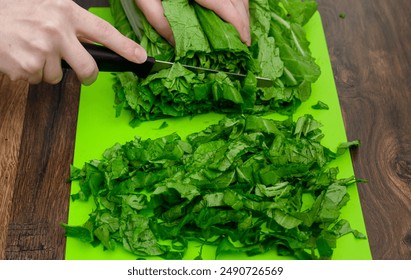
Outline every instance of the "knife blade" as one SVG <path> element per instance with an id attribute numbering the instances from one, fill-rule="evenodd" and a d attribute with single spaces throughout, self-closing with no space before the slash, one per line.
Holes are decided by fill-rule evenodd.
<path id="1" fill-rule="evenodd" d="M 130 61 L 104 46 L 93 44 L 83 43 L 84 48 L 89 52 L 96 62 L 100 72 L 132 72 L 141 78 L 145 78 L 150 74 L 156 73 L 164 69 L 171 68 L 174 64 L 173 62 L 161 61 L 149 56 L 145 62 L 141 64 L 138 64 Z M 181 65 L 194 73 L 218 73 L 222 71 L 188 65 Z M 257 87 L 269 87 L 273 85 L 273 81 L 267 78 L 257 77 Z M 223 72 L 231 79 L 242 80 L 247 76 L 241 73 Z M 62 67 L 66 69 L 71 69 L 70 65 L 66 62 L 62 60 Z"/>

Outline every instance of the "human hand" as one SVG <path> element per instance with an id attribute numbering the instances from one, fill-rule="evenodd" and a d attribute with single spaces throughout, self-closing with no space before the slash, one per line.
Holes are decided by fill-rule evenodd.
<path id="1" fill-rule="evenodd" d="M 73 0 L 0 0 L 0 71 L 6 74 L 13 80 L 25 80 L 33 84 L 43 81 L 51 84 L 55 84 L 61 81 L 63 75 L 61 67 L 61 60 L 64 59 L 76 73 L 79 79 L 83 84 L 88 85 L 96 80 L 98 73 L 96 62 L 80 43 L 81 41 L 101 43 L 131 61 L 138 63 L 143 63 L 147 57 L 146 51 L 133 41 L 125 37 L 110 24 L 80 7 Z"/>
<path id="2" fill-rule="evenodd" d="M 240 35 L 242 41 L 249 46 L 251 43 L 249 14 L 249 0 L 194 0 L 199 4 L 206 8 L 212 10 L 224 20 L 232 24 L 236 28 Z M 164 10 L 161 3 L 161 0 L 135 0 L 136 4 L 143 13 L 151 25 L 155 28 L 157 32 L 167 40 L 170 44 L 175 45 L 175 43 L 170 26 L 164 14 Z"/>

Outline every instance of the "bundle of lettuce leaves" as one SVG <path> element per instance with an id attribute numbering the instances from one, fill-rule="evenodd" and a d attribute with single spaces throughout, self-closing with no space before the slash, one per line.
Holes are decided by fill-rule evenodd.
<path id="1" fill-rule="evenodd" d="M 162 0 L 165 15 L 169 22 L 176 42 L 174 48 L 154 30 L 134 4 L 133 9 L 139 30 L 137 35 L 133 29 L 125 14 L 121 1 L 111 1 L 111 8 L 115 21 L 115 25 L 121 32 L 139 43 L 146 49 L 148 54 L 160 60 L 175 62 L 175 66 L 142 79 L 131 73 L 116 73 L 114 89 L 116 95 L 115 108 L 118 116 L 124 109 L 131 111 L 132 116 L 131 125 L 136 126 L 142 121 L 169 117 L 186 116 L 209 112 L 259 114 L 270 112 L 277 112 L 283 114 L 292 114 L 301 103 L 309 98 L 311 91 L 311 84 L 316 81 L 320 74 L 320 69 L 311 54 L 308 41 L 303 27 L 318 8 L 315 1 L 285 0 L 253 0 L 249 2 L 251 38 L 253 42 L 249 48 L 242 42 L 236 29 L 230 24 L 224 21 L 212 11 L 204 8 L 193 1 L 185 0 Z M 181 64 L 210 68 L 222 71 L 216 74 L 195 73 L 184 68 Z M 272 87 L 258 87 L 256 77 L 268 78 L 274 82 Z M 246 74 L 243 80 L 231 80 L 223 71 Z"/>

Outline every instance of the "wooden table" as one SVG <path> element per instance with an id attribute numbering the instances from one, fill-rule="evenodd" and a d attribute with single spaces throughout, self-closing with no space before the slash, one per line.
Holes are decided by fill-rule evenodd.
<path id="1" fill-rule="evenodd" d="M 347 133 L 348 139 L 360 139 L 363 145 L 352 154 L 356 177 L 370 180 L 368 184 L 359 184 L 359 190 L 369 241 L 374 259 L 411 259 L 411 39 L 411 6 L 408 0 L 318 0 L 324 26 Z M 67 220 L 69 197 L 69 185 L 66 181 L 69 175 L 69 169 L 73 158 L 80 85 L 73 73 L 67 71 L 61 83 L 54 86 L 43 84 L 29 86 L 24 82 L 10 82 L 7 77 L 0 75 L 0 259 L 64 259 L 65 241 L 64 233 L 59 223 Z M 85 1 L 76 1 L 84 7 L 107 5 L 107 0 Z"/>

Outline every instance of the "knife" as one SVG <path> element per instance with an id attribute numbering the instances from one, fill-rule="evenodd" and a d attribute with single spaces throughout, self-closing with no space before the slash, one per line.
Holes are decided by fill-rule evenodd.
<path id="1" fill-rule="evenodd" d="M 156 73 L 164 69 L 171 68 L 174 64 L 173 62 L 161 61 L 149 56 L 145 62 L 141 64 L 134 63 L 124 58 L 118 54 L 104 46 L 93 44 L 83 43 L 84 48 L 89 52 L 96 62 L 100 72 L 132 72 L 143 79 L 150 74 Z M 222 71 L 188 65 L 181 65 L 194 73 L 218 73 Z M 269 87 L 273 85 L 273 81 L 267 78 L 257 77 L 257 87 Z M 231 79 L 241 80 L 245 79 L 246 75 L 240 73 L 224 72 Z M 66 62 L 62 60 L 62 67 L 66 69 L 71 69 L 70 65 Z"/>

